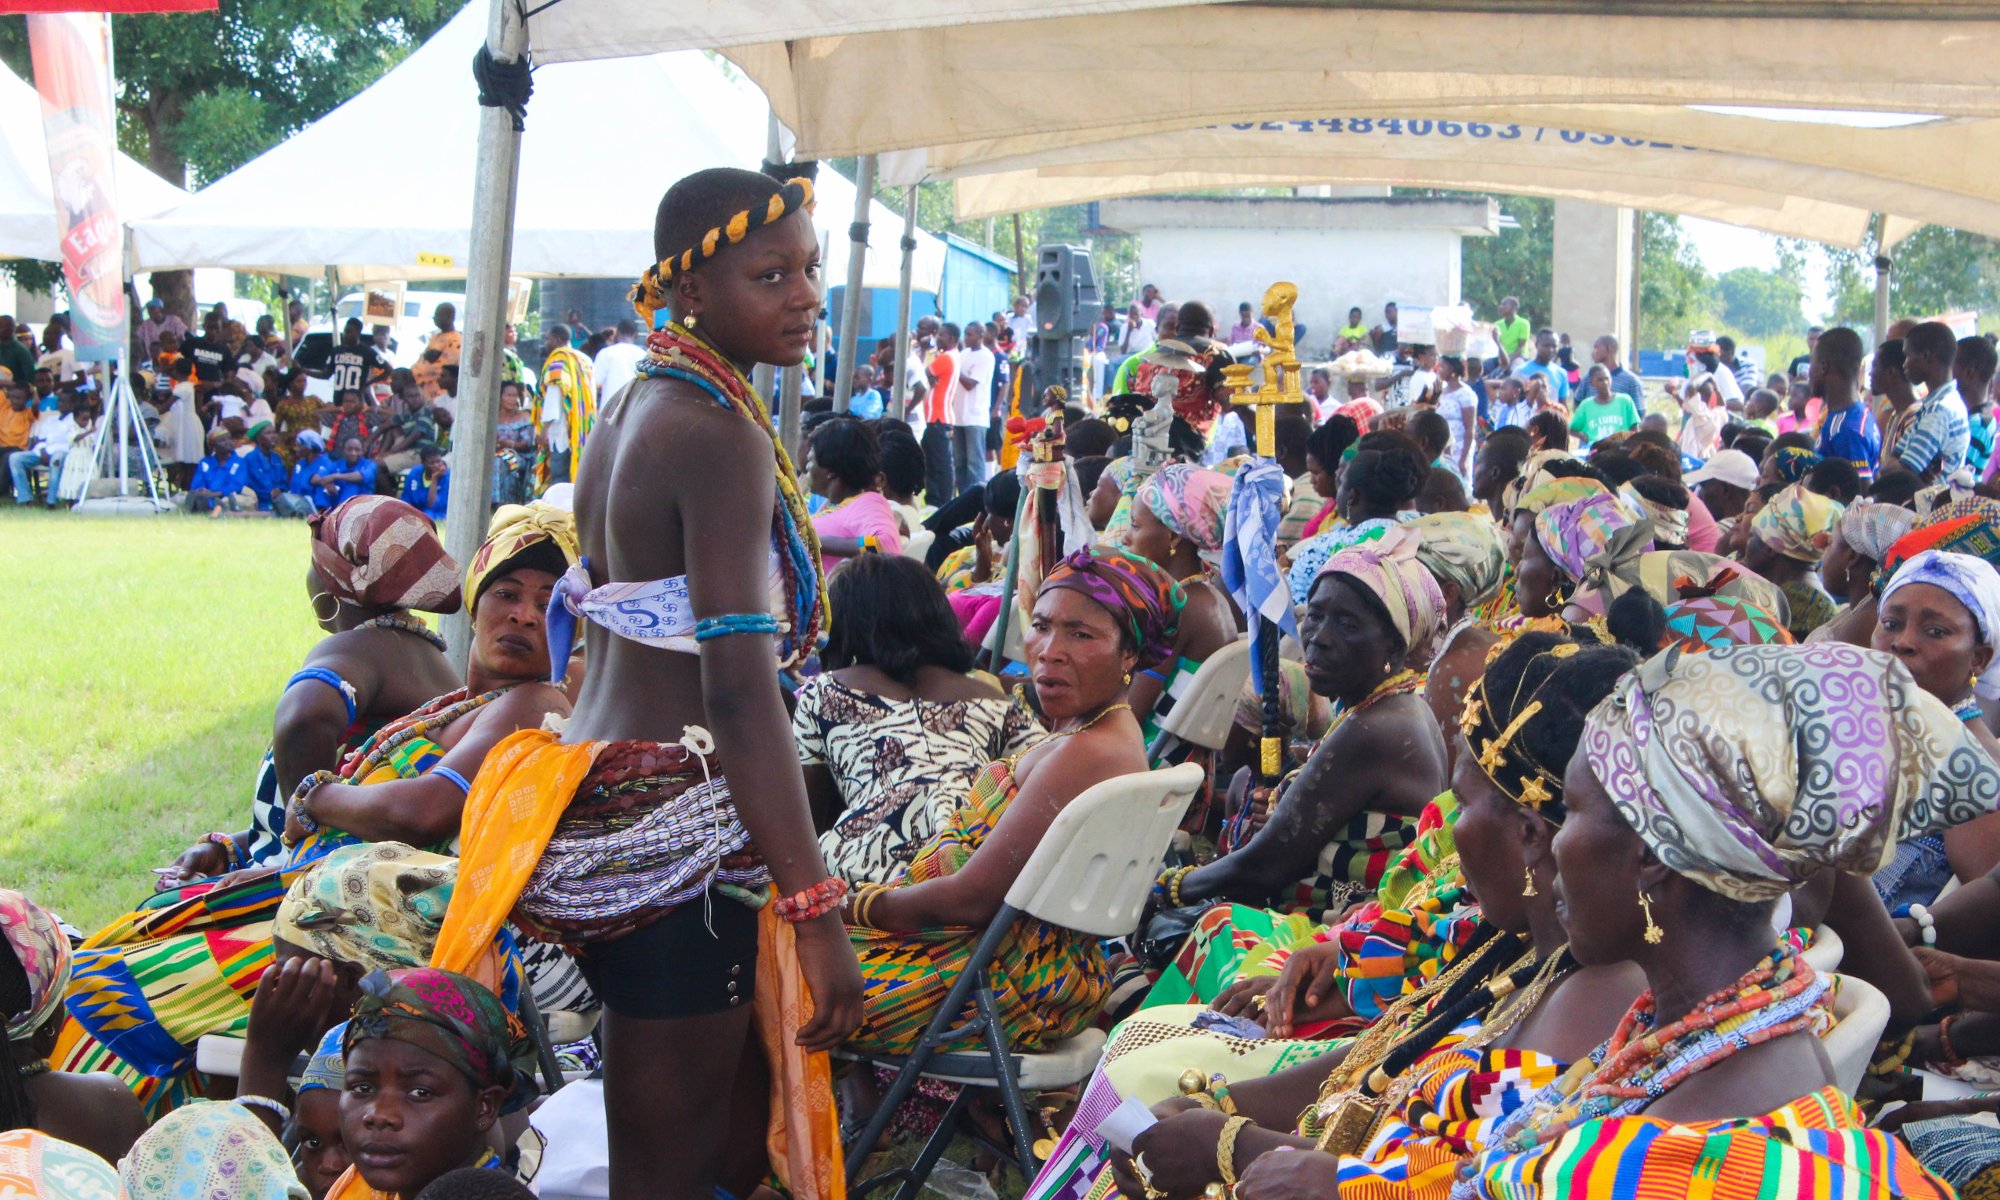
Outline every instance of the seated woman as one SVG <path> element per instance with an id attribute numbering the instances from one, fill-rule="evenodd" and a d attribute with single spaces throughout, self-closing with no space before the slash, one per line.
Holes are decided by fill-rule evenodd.
<path id="1" fill-rule="evenodd" d="M 1411 507 L 1431 467 L 1414 443 L 1399 433 L 1382 432 L 1364 436 L 1352 446 L 1354 453 L 1340 469 L 1334 498 L 1340 521 L 1301 541 L 1294 549 L 1286 572 L 1294 604 L 1306 605 L 1326 563 L 1336 552 L 1380 538 Z"/>
<path id="2" fill-rule="evenodd" d="M 233 1200 L 303 1200 L 306 1195 L 283 1145 L 249 1108 L 228 1102 L 192 1104 L 166 1116 L 146 1132 L 118 1165 L 121 1200 L 181 1200 L 225 1196 Z"/>
<path id="3" fill-rule="evenodd" d="M 1007 547 L 1011 540 L 1022 493 L 1020 478 L 1014 471 L 1002 471 L 986 482 L 982 489 L 981 510 L 967 529 L 972 542 L 944 556 L 935 574 L 947 593 L 949 605 L 967 640 L 977 646 L 983 645 L 1001 609 Z"/>
<path id="4" fill-rule="evenodd" d="M 1169 737 L 1160 726 L 1203 662 L 1219 650 L 1237 640 L 1241 628 L 1233 604 L 1220 585 L 1218 574 L 1231 479 L 1221 473 L 1177 462 L 1162 467 L 1138 490 L 1127 548 L 1179 580 L 1187 596 L 1169 658 L 1134 675 L 1129 697 L 1146 737 L 1149 754 L 1155 753 Z"/>
<path id="5" fill-rule="evenodd" d="M 19 893 L 0 889 L 0 931 L 6 945 L 0 951 L 0 1011 L 7 1013 L 7 1035 L 14 1070 L 0 1069 L 0 1111 L 0 1119 L 13 1128 L 32 1127 L 116 1162 L 128 1151 L 147 1123 L 135 1096 L 116 1078 L 105 1073 L 81 1074 L 51 1070 L 50 1059 L 63 1013 L 62 1004 L 72 976 L 72 954 L 67 938 L 52 915 Z"/>
<path id="6" fill-rule="evenodd" d="M 1520 611 L 1527 619 L 1560 617 L 1578 590 L 1617 571 L 1652 549 L 1652 523 L 1636 515 L 1623 500 L 1607 492 L 1549 506 L 1533 518 L 1532 535 L 1523 542 L 1518 568 L 1516 596 Z"/>
<path id="7" fill-rule="evenodd" d="M 1807 489 L 1803 483 L 1789 483 L 1766 503 L 1750 521 L 1750 535 L 1742 556 L 1744 565 L 1782 588 L 1790 609 L 1788 629 L 1801 642 L 1836 615 L 1838 604 L 1821 583 L 1815 571 L 1845 506 Z"/>
<path id="8" fill-rule="evenodd" d="M 1649 986 L 1604 1046 L 1494 1124 L 1480 1154 L 1458 1167 L 1457 1193 L 1470 1196 L 1768 1194 L 1776 1179 L 1812 1179 L 1815 1193 L 1934 1198 L 1951 1195 L 1894 1137 L 1864 1127 L 1852 1099 L 1834 1087 L 1817 1037 L 1830 1022 L 1829 982 L 1786 945 L 1773 951 L 1769 923 L 1777 899 L 1822 869 L 1871 872 L 1897 838 L 1937 830 L 1991 811 L 2000 772 L 1959 721 L 1887 655 L 1835 644 L 1801 647 L 1725 647 L 1703 655 L 1659 655 L 1622 680 L 1613 696 L 1593 711 L 1564 781 L 1569 817 L 1553 846 L 1571 953 L 1584 966 L 1630 960 L 1642 967 Z M 1245 1200 L 1298 1195 L 1275 1160 L 1245 1173 Z M 1880 738 L 1843 737 L 1851 729 L 1880 730 Z"/>
<path id="9" fill-rule="evenodd" d="M 390 721 L 457 687 L 460 681 L 444 654 L 444 639 L 410 614 L 410 610 L 455 613 L 461 604 L 458 566 L 445 552 L 432 523 L 411 507 L 393 498 L 369 496 L 352 499 L 311 522 L 312 560 L 305 577 L 315 619 L 329 635 L 310 649 L 302 666 L 287 682 L 275 712 L 272 744 L 259 766 L 248 827 L 237 833 L 209 833 L 163 871 L 158 887 L 164 891 L 247 867 L 272 865 L 283 858 L 284 801 L 308 774 L 337 767 L 360 743 Z"/>
<path id="10" fill-rule="evenodd" d="M 819 535 L 823 558 L 829 569 L 846 559 L 871 550 L 892 555 L 901 553 L 903 539 L 894 510 L 881 492 L 881 452 L 876 432 L 865 422 L 841 416 L 820 425 L 812 432 L 806 465 L 809 488 L 829 502 L 812 517 Z"/>
<path id="11" fill-rule="evenodd" d="M 865 984 L 863 1024 L 850 1043 L 880 1053 L 907 1053 L 927 1026 L 1010 886 L 1061 809 L 1091 785 L 1147 769 L 1138 723 L 1126 698 L 1132 672 L 1161 661 L 1171 648 L 1184 596 L 1172 577 L 1145 559 L 1114 549 L 1090 548 L 1071 555 L 1043 582 L 1025 641 L 1033 686 L 1053 735 L 1024 755 L 994 762 L 979 776 L 964 804 L 890 885 L 865 885 L 849 895 L 845 913 Z M 1025 917 L 1014 924 L 996 956 L 998 1016 L 1013 1046 L 1034 1051 L 1074 1034 L 1092 1022 L 1109 989 L 1109 964 L 1098 940 Z"/>
<path id="12" fill-rule="evenodd" d="M 1813 631 L 1807 640 L 1813 642 L 1831 640 L 1864 647 L 1872 641 L 1877 605 L 1875 577 L 1891 545 L 1910 531 L 1916 519 L 1914 512 L 1901 506 L 1877 503 L 1856 503 L 1842 512 L 1820 561 L 1820 574 L 1824 585 L 1843 606 L 1832 619 Z"/>
<path id="13" fill-rule="evenodd" d="M 1500 636 L 1481 617 L 1481 608 L 1500 594 L 1508 576 L 1505 552 L 1498 528 L 1489 518 L 1466 513 L 1435 513 L 1407 523 L 1418 538 L 1417 557 L 1437 582 L 1445 602 L 1444 631 L 1438 637 L 1426 674 L 1425 699 L 1449 741 L 1467 690 L 1485 670 L 1489 653 Z"/>
<path id="14" fill-rule="evenodd" d="M 990 683 L 971 676 L 974 650 L 962 635 L 941 588 L 919 562 L 899 556 L 864 555 L 831 574 L 828 583 L 832 624 L 821 660 L 826 672 L 808 679 L 796 694 L 792 725 L 809 797 L 824 829 L 819 842 L 830 871 L 851 883 L 887 882 L 931 841 L 988 763 L 1020 754 L 1041 734 L 1033 716 Z"/>

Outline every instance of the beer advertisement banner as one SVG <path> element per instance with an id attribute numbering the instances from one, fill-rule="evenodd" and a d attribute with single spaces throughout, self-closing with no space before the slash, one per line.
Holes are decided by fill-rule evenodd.
<path id="1" fill-rule="evenodd" d="M 124 355 L 129 310 L 123 286 L 122 230 L 116 207 L 113 166 L 116 156 L 111 87 L 109 23 L 103 12 L 89 13 L 31 14 L 27 18 L 35 84 L 41 98 L 64 274 L 72 297 L 72 334 L 77 358 L 104 362 Z"/>

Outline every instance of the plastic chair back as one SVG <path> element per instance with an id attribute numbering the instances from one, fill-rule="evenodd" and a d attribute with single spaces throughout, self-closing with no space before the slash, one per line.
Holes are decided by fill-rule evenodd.
<path id="1" fill-rule="evenodd" d="M 1819 973 L 1833 973 L 1837 971 L 1844 957 L 1844 944 L 1838 934 L 1830 927 L 1822 925 L 1813 930 L 1813 937 L 1800 956 Z"/>
<path id="2" fill-rule="evenodd" d="M 1007 905 L 1057 926 L 1100 937 L 1117 937 L 1135 930 L 1170 840 L 1206 775 L 1199 765 L 1184 764 L 1172 768 L 1126 775 L 1097 784 L 1072 801 L 1059 813 L 1006 895 Z"/>
<path id="3" fill-rule="evenodd" d="M 912 558 L 922 563 L 928 551 L 935 541 L 936 533 L 928 528 L 918 528 L 903 543 L 901 552 L 902 556 Z"/>
<path id="4" fill-rule="evenodd" d="M 1837 975 L 1833 1010 L 1836 1022 L 1822 1040 L 1822 1046 L 1831 1062 L 1836 1085 L 1851 1095 L 1861 1083 L 1872 1055 L 1888 1023 L 1891 1013 L 1889 1001 L 1879 989 L 1855 976 Z"/>
<path id="5" fill-rule="evenodd" d="M 1197 668 L 1185 694 L 1178 698 L 1161 723 L 1161 729 L 1186 743 L 1218 751 L 1225 745 L 1233 726 L 1236 709 L 1250 674 L 1250 642 L 1246 636 L 1215 652 Z"/>

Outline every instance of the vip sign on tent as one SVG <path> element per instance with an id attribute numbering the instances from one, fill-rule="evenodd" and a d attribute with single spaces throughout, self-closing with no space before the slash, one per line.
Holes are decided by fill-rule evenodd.
<path id="1" fill-rule="evenodd" d="M 112 125 L 109 24 L 102 13 L 31 14 L 28 18 L 30 47 L 37 87 L 41 97 L 65 278 L 72 298 L 71 331 L 79 359 L 103 361 L 119 357 L 127 337 L 128 311 L 123 287 L 121 226 L 117 213 L 113 168 L 116 152 Z"/>

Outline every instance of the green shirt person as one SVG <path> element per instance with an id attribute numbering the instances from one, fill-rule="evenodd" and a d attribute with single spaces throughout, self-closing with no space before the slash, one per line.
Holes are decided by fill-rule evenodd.
<path id="1" fill-rule="evenodd" d="M 1616 434 L 1636 429 L 1640 422 L 1640 416 L 1629 396 L 1612 391 L 1609 373 L 1602 365 L 1592 366 L 1587 382 L 1590 397 L 1578 402 L 1569 426 L 1585 446 L 1593 445 Z"/>
<path id="2" fill-rule="evenodd" d="M 1509 296 L 1500 301 L 1500 316 L 1494 325 L 1496 338 L 1504 358 L 1510 361 L 1520 353 L 1522 346 L 1532 337 L 1532 327 L 1526 318 L 1519 316 L 1519 299 Z"/>

